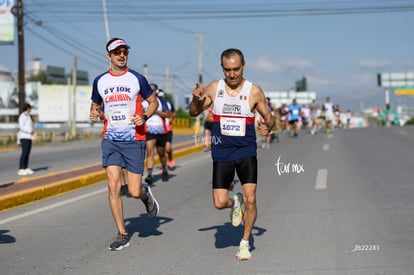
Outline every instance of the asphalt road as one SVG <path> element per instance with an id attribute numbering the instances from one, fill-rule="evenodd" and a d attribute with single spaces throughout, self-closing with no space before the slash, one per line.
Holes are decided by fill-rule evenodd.
<path id="1" fill-rule="evenodd" d="M 55 142 L 47 143 L 33 146 L 28 166 L 36 172 L 30 177 L 69 170 L 77 167 L 99 163 L 101 162 L 101 156 L 100 139 L 88 139 L 90 140 Z M 17 148 L 16 150 L 0 152 L 0 183 L 4 183 L 13 182 L 21 178 L 17 173 L 19 164 L 20 148 Z M 183 142 L 194 141 L 194 137 L 190 135 L 175 135 L 173 138 L 173 143 L 176 144 Z"/>
<path id="2" fill-rule="evenodd" d="M 117 234 L 108 205 L 106 186 L 104 182 L 49 199 L 0 213 L 0 274 L 237 274 L 353 274 L 394 274 L 399 275 L 414 274 L 414 182 L 413 178 L 414 148 L 414 127 L 338 130 L 331 135 L 320 134 L 313 136 L 301 132 L 298 138 L 281 137 L 280 143 L 274 143 L 269 150 L 258 150 L 259 168 L 259 183 L 257 193 L 259 214 L 251 240 L 253 260 L 238 262 L 235 257 L 243 228 L 233 228 L 230 223 L 228 210 L 219 211 L 213 208 L 211 193 L 211 160 L 208 153 L 200 153 L 177 160 L 177 167 L 168 183 L 158 182 L 152 191 L 160 203 L 160 213 L 157 218 L 149 219 L 141 202 L 127 197 L 124 201 L 126 227 L 132 237 L 130 247 L 118 252 L 108 251 L 107 246 Z M 72 156 L 62 152 L 60 156 L 68 162 Z M 233 192 L 241 190 L 238 183 Z M 89 153 L 85 150 L 85 159 Z"/>

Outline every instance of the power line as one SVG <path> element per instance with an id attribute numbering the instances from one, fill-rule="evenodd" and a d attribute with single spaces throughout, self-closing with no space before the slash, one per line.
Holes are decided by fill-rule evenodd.
<path id="1" fill-rule="evenodd" d="M 191 30 L 191 25 L 184 28 L 172 24 L 171 20 L 206 20 L 223 19 L 230 20 L 256 18 L 272 18 L 306 16 L 318 16 L 387 13 L 403 13 L 414 11 L 414 0 L 403 1 L 377 0 L 357 0 L 341 1 L 329 0 L 307 1 L 249 0 L 228 1 L 230 0 L 209 1 L 177 0 L 173 2 L 169 0 L 147 1 L 128 1 L 124 0 L 114 1 L 109 0 L 107 9 L 109 20 L 117 22 L 140 22 L 160 28 L 190 34 L 198 32 L 198 30 Z M 84 23 L 102 23 L 103 13 L 101 2 L 97 0 L 93 1 L 75 0 L 68 2 L 41 0 L 33 0 L 24 5 L 24 16 L 34 22 L 42 22 L 35 28 L 26 25 L 27 30 L 49 45 L 54 47 L 63 53 L 72 56 L 77 53 L 80 60 L 98 67 L 106 67 L 106 63 L 102 53 L 92 44 L 105 39 L 94 33 L 85 33 L 88 29 Z M 75 31 L 67 31 L 68 26 Z M 80 40 L 89 42 L 80 44 Z M 144 61 L 146 57 L 138 57 Z M 208 57 L 208 61 L 213 59 Z M 63 26 L 66 30 L 62 31 Z"/>
<path id="2" fill-rule="evenodd" d="M 154 2 L 132 2 L 122 1 L 112 2 L 108 1 L 108 16 L 114 21 L 144 21 L 148 24 L 157 25 L 162 28 L 187 33 L 195 33 L 195 31 L 174 26 L 166 20 L 225 19 L 231 20 L 245 18 L 264 18 L 275 17 L 308 16 L 339 15 L 375 13 L 408 12 L 414 12 L 414 1 L 361 0 L 353 1 L 289 1 L 245 1 L 239 0 L 236 7 L 233 1 L 220 1 L 219 7 L 212 1 L 200 1 L 196 3 L 192 1 L 175 1 L 173 5 L 170 1 L 160 1 Z M 75 34 L 85 33 L 85 28 L 74 27 L 73 22 L 79 23 L 86 22 L 102 22 L 103 11 L 99 1 L 74 1 L 62 3 L 38 0 L 28 3 L 25 7 L 25 16 L 42 23 L 41 27 L 47 32 L 60 40 L 66 45 L 81 52 L 87 45 L 80 47 L 71 41 L 77 41 L 71 34 L 62 32 L 56 27 L 62 24 L 76 28 Z M 101 59 L 101 54 L 94 49 L 88 48 L 87 51 L 96 57 Z M 55 28 L 50 27 L 52 22 L 56 22 Z M 65 46 L 63 52 L 69 52 Z M 87 34 L 90 40 L 91 35 Z"/>
<path id="3" fill-rule="evenodd" d="M 334 15 L 402 12 L 410 12 L 414 11 L 414 5 L 413 1 L 374 1 L 328 1 L 296 2 L 292 1 L 288 2 L 277 2 L 267 3 L 247 2 L 235 4 L 231 3 L 222 2 L 218 8 L 216 4 L 206 4 L 206 2 L 202 2 L 187 4 L 174 2 L 172 5 L 170 1 L 158 1 L 155 3 L 132 2 L 109 5 L 108 12 L 111 18 L 115 20 L 131 21 L 160 20 L 212 19 L 219 18 L 223 19 L 276 17 L 295 16 L 326 15 Z M 102 11 L 96 7 L 93 3 L 87 4 L 77 5 L 71 2 L 69 7 L 60 2 L 57 6 L 50 4 L 49 7 L 53 7 L 53 13 L 63 15 L 79 22 L 93 22 L 100 21 L 102 17 Z M 31 12 L 46 15 L 43 11 L 35 9 Z M 47 17 L 43 20 L 52 20 Z M 83 9 L 79 9 L 80 5 Z"/>
<path id="4" fill-rule="evenodd" d="M 25 28 L 28 32 L 32 33 L 39 38 L 43 40 L 41 41 L 47 42 L 48 45 L 52 46 L 60 51 L 72 56 L 74 55 L 74 52 L 63 46 L 62 44 L 58 43 L 51 39 L 46 36 L 42 35 L 41 33 L 36 31 L 30 27 Z M 90 58 L 89 54 L 86 55 L 82 53 L 84 53 L 84 51 L 80 51 L 81 55 L 85 57 L 80 58 L 83 60 L 88 60 L 87 63 L 92 64 L 98 67 L 104 67 L 106 63 L 104 61 L 102 57 L 102 55 L 97 59 Z M 95 61 L 102 59 L 101 63 Z"/>

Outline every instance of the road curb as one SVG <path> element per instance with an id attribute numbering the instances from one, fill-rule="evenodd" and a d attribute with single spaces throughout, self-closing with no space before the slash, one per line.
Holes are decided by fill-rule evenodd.
<path id="1" fill-rule="evenodd" d="M 0 211 L 6 210 L 26 204 L 49 197 L 55 196 L 63 193 L 77 189 L 100 182 L 105 181 L 106 179 L 105 171 L 103 169 L 100 171 L 94 172 L 64 180 L 57 181 L 46 185 L 30 188 L 26 190 L 18 191 L 14 193 L 5 195 L 0 197 Z M 176 159 L 200 152 L 201 152 L 204 146 L 192 146 L 192 147 L 174 151 L 174 158 Z M 160 163 L 158 156 L 154 157 L 154 165 L 159 165 Z"/>

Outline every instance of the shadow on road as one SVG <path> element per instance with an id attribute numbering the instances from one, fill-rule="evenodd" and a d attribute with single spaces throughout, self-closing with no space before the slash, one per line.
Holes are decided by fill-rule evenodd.
<path id="1" fill-rule="evenodd" d="M 163 234 L 163 232 L 159 230 L 159 227 L 164 224 L 172 221 L 174 219 L 163 217 L 158 216 L 154 218 L 149 218 L 148 215 L 143 213 L 139 216 L 133 218 L 125 219 L 126 229 L 131 237 L 134 233 L 137 233 L 139 237 L 159 236 Z"/>
<path id="2" fill-rule="evenodd" d="M 15 237 L 11 236 L 12 235 L 4 234 L 10 232 L 9 230 L 0 230 L 0 244 L 15 243 L 16 241 Z"/>
<path id="3" fill-rule="evenodd" d="M 232 246 L 239 246 L 243 233 L 243 226 L 233 227 L 229 221 L 226 224 L 220 225 L 203 228 L 200 228 L 199 231 L 205 231 L 216 230 L 215 237 L 216 238 L 215 245 L 216 248 L 220 249 Z M 259 236 L 263 235 L 266 229 L 254 226 L 249 241 L 251 251 L 255 250 L 254 245 L 254 236 Z"/>
<path id="4" fill-rule="evenodd" d="M 45 170 L 45 171 L 49 169 L 49 166 L 44 166 L 40 167 L 38 167 L 31 169 L 35 172 L 38 172 L 44 170 Z"/>

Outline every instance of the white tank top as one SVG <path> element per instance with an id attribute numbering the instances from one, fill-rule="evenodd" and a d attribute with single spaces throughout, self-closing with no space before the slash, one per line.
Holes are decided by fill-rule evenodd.
<path id="1" fill-rule="evenodd" d="M 213 109 L 213 114 L 216 118 L 215 117 L 215 121 L 221 123 L 221 134 L 228 135 L 245 136 L 245 124 L 250 122 L 252 118 L 254 119 L 255 115 L 251 112 L 249 102 L 249 96 L 252 85 L 252 83 L 246 80 L 240 92 L 237 96 L 231 96 L 226 93 L 225 88 L 225 82 L 223 79 L 219 80 L 216 95 L 214 102 Z M 226 126 L 226 122 L 230 123 L 233 125 L 240 125 L 241 127 L 236 127 L 222 128 Z M 248 122 L 245 119 L 250 118 Z"/>
<path id="2" fill-rule="evenodd" d="M 212 130 L 212 137 L 214 137 L 220 142 L 212 143 L 212 156 L 214 161 L 228 161 L 240 159 L 247 157 L 256 155 L 256 135 L 254 126 L 255 114 L 250 111 L 249 99 L 252 83 L 246 80 L 240 92 L 237 96 L 231 96 L 226 93 L 225 88 L 225 82 L 222 78 L 218 83 L 216 95 L 213 106 L 213 112 L 214 120 Z"/>

